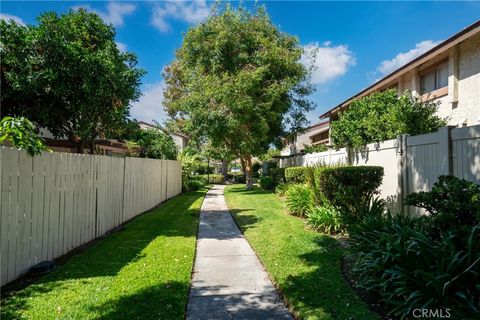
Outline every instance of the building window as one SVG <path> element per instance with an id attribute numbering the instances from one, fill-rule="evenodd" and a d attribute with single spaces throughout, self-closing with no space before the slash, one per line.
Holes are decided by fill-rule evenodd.
<path id="1" fill-rule="evenodd" d="M 425 94 L 434 91 L 448 86 L 448 64 L 443 64 L 420 76 L 420 81 L 421 89 L 420 87 L 421 94 Z"/>

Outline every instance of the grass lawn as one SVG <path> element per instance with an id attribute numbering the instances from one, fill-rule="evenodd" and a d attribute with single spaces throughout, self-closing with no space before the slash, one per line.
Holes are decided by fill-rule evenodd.
<path id="1" fill-rule="evenodd" d="M 231 185 L 226 188 L 226 199 L 231 212 L 270 275 L 283 294 L 292 312 L 303 319 L 378 319 L 356 295 L 342 277 L 341 270 L 342 249 L 334 238 L 307 229 L 301 219 L 289 215 L 284 212 L 282 200 L 274 194 L 257 189 L 246 191 L 243 185 Z"/>
<path id="2" fill-rule="evenodd" d="M 197 191 L 184 194 L 168 201 L 156 209 L 135 219 L 124 226 L 122 231 L 109 235 L 82 253 L 73 257 L 66 263 L 28 287 L 3 300 L 1 308 L 1 319 L 143 319 L 183 319 L 187 301 L 194 256 L 199 213 L 205 191 Z"/>

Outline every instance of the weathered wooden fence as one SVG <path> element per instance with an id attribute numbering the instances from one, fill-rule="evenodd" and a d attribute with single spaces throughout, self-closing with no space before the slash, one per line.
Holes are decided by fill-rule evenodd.
<path id="1" fill-rule="evenodd" d="M 380 189 L 381 195 L 392 209 L 402 210 L 402 200 L 408 193 L 429 190 L 436 181 L 439 175 L 453 175 L 480 184 L 480 125 L 460 128 L 444 127 L 433 133 L 414 136 L 404 135 L 395 139 L 368 145 L 361 151 L 355 151 L 344 148 L 337 150 L 331 150 L 324 152 L 286 158 L 280 160 L 280 167 L 299 166 L 305 166 L 320 162 L 328 165 L 341 163 L 356 165 L 376 165 L 384 167 L 385 174 L 383 184 Z M 417 213 L 421 213 L 421 210 L 411 209 Z"/>
<path id="2" fill-rule="evenodd" d="M 13 280 L 27 271 L 32 266 L 40 262 L 58 257 L 77 247 L 102 235 L 126 221 L 170 198 L 181 192 L 181 163 L 176 161 L 135 158 L 120 158 L 82 154 L 58 153 L 43 153 L 39 156 L 31 157 L 24 151 L 6 147 L 2 147 L 0 151 L 1 195 L 0 199 L 1 219 L 0 233 L 1 249 L 1 286 Z"/>

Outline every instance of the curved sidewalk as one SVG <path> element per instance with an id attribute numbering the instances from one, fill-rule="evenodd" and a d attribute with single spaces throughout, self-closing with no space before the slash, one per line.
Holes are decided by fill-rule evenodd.
<path id="1" fill-rule="evenodd" d="M 238 228 L 229 212 L 224 199 L 224 186 L 216 185 L 207 194 L 202 206 L 200 217 L 195 264 L 187 311 L 187 319 L 292 319 L 292 318 L 251 247 Z"/>

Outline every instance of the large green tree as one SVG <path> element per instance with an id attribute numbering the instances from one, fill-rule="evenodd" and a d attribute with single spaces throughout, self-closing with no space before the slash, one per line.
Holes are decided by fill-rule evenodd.
<path id="1" fill-rule="evenodd" d="M 26 116 L 39 126 L 48 128 L 56 137 L 65 137 L 76 144 L 78 152 L 83 153 L 86 146 L 93 150 L 94 138 L 111 135 L 123 125 L 129 114 L 129 104 L 140 96 L 140 79 L 144 72 L 136 67 L 137 63 L 135 55 L 127 52 L 120 52 L 115 43 L 115 29 L 110 25 L 106 25 L 98 15 L 81 9 L 61 15 L 51 12 L 40 15 L 36 26 L 23 26 L 11 21 L 0 21 L 2 59 L 1 63 L 2 115 Z"/>
<path id="2" fill-rule="evenodd" d="M 338 119 L 331 123 L 330 134 L 333 144 L 337 148 L 346 147 L 361 148 L 369 143 L 378 142 L 395 138 L 401 134 L 408 134 L 415 135 L 429 133 L 435 131 L 446 124 L 445 119 L 442 119 L 436 115 L 438 104 L 432 101 L 423 101 L 421 98 L 413 96 L 410 92 L 406 92 L 399 97 L 396 89 L 391 89 L 381 92 L 377 92 L 362 98 L 353 101 L 347 110 L 341 113 Z"/>
<path id="3" fill-rule="evenodd" d="M 306 98 L 313 90 L 308 81 L 309 73 L 306 67 L 300 63 L 302 49 L 297 38 L 281 31 L 272 23 L 263 7 L 252 13 L 242 8 L 234 9 L 227 5 L 225 8 L 219 8 L 203 23 L 191 29 L 185 34 L 182 45 L 176 53 L 175 59 L 164 71 L 167 86 L 164 96 L 164 103 L 169 114 L 174 118 L 180 119 L 184 130 L 193 138 L 201 136 L 211 142 L 213 147 L 226 148 L 233 154 L 241 158 L 245 165 L 248 189 L 252 186 L 252 156 L 264 153 L 272 143 L 281 144 L 281 138 L 288 131 L 298 130 L 306 123 L 305 112 L 312 109 L 312 103 Z"/>

